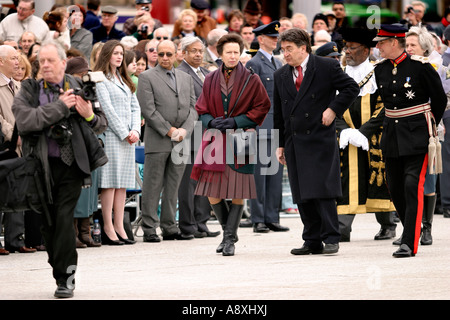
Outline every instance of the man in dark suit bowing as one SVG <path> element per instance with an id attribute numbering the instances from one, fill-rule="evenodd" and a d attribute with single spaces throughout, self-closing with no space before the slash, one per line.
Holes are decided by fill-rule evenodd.
<path id="1" fill-rule="evenodd" d="M 329 254 L 338 252 L 340 235 L 336 204 L 336 198 L 342 195 L 340 179 L 339 147 L 337 143 L 335 121 L 336 116 L 340 117 L 358 95 L 359 87 L 353 79 L 345 74 L 337 61 L 312 55 L 310 37 L 305 31 L 294 28 L 281 33 L 279 39 L 287 64 L 274 73 L 274 128 L 279 130 L 279 146 L 277 156 L 280 163 L 287 164 L 289 179 L 294 203 L 297 204 L 304 227 L 302 236 L 304 241 L 303 247 L 290 250 L 293 255 L 317 254 L 321 253 Z"/>
<path id="2" fill-rule="evenodd" d="M 277 146 L 273 141 L 272 133 L 273 125 L 273 100 L 274 72 L 278 69 L 282 67 L 282 63 L 274 57 L 272 52 L 277 47 L 278 30 L 280 26 L 279 21 L 274 21 L 269 24 L 261 26 L 253 30 L 259 45 L 259 49 L 253 58 L 247 62 L 246 67 L 252 69 L 260 78 L 264 86 L 271 101 L 271 107 L 262 125 L 257 127 L 258 135 L 258 144 L 259 154 L 255 168 L 255 182 L 257 190 L 257 199 L 250 199 L 250 208 L 253 231 L 257 233 L 265 233 L 271 230 L 276 231 L 287 231 L 290 229 L 279 224 L 279 213 L 281 201 L 282 189 L 282 180 L 283 166 L 277 161 L 275 152 Z"/>
<path id="3" fill-rule="evenodd" d="M 194 193 L 197 181 L 190 178 L 191 172 L 193 167 L 195 156 L 194 151 L 198 150 L 200 141 L 197 141 L 197 146 L 194 145 L 195 140 L 193 134 L 191 137 L 191 160 L 186 166 L 178 191 L 179 213 L 179 227 L 182 233 L 189 234 L 193 234 L 195 238 L 211 237 L 215 237 L 219 235 L 221 231 L 211 232 L 208 228 L 206 224 L 211 215 L 211 207 L 208 198 L 204 196 L 194 195 Z M 205 47 L 201 39 L 197 37 L 184 37 L 181 41 L 181 48 L 184 55 L 184 59 L 177 69 L 183 71 L 191 76 L 193 80 L 196 99 L 202 94 L 203 82 L 206 76 L 210 71 L 200 66 L 202 64 Z"/>

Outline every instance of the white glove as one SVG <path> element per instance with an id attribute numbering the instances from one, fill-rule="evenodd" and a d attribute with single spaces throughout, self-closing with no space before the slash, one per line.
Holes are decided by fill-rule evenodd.
<path id="1" fill-rule="evenodd" d="M 341 149 L 345 149 L 347 146 L 349 142 L 350 132 L 354 129 L 348 128 L 341 131 L 340 136 L 339 142 L 340 146 Z"/>
<path id="2" fill-rule="evenodd" d="M 358 130 L 356 129 L 350 129 L 352 130 L 350 134 L 349 141 L 349 143 L 355 146 L 356 147 L 361 147 L 363 150 L 368 151 L 369 149 L 368 139 Z"/>
<path id="3" fill-rule="evenodd" d="M 172 132 L 171 139 L 173 141 L 178 141 L 179 137 L 179 131 L 180 130 L 176 129 Z"/>
<path id="4" fill-rule="evenodd" d="M 187 131 L 183 128 L 179 128 L 175 130 L 174 130 L 172 134 L 171 139 L 173 141 L 181 141 L 186 137 L 187 133 Z"/>

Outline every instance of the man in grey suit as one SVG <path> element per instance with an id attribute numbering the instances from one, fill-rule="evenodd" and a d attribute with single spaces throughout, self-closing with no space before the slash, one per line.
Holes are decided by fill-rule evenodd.
<path id="1" fill-rule="evenodd" d="M 253 30 L 259 43 L 259 50 L 251 60 L 247 62 L 246 67 L 253 69 L 255 73 L 259 75 L 264 86 L 271 101 L 271 107 L 262 125 L 257 128 L 258 132 L 258 145 L 259 153 L 258 160 L 255 167 L 255 182 L 257 190 L 257 199 L 250 199 L 250 208 L 253 231 L 257 233 L 265 233 L 271 230 L 276 231 L 287 231 L 290 229 L 279 224 L 279 211 L 281 202 L 282 190 L 282 179 L 283 167 L 278 161 L 275 153 L 277 145 L 276 138 L 272 136 L 273 122 L 273 100 L 274 72 L 278 69 L 282 67 L 282 62 L 273 57 L 273 51 L 277 45 L 278 30 L 280 26 L 279 21 L 273 21 L 272 23 L 261 26 Z"/>
<path id="2" fill-rule="evenodd" d="M 144 140 L 145 146 L 145 159 L 142 198 L 142 226 L 144 233 L 144 242 L 161 242 L 155 228 L 160 227 L 162 231 L 163 240 L 185 240 L 194 238 L 192 234 L 188 235 L 182 234 L 177 226 L 175 217 L 177 206 L 177 200 L 178 188 L 185 169 L 189 154 L 189 139 L 185 140 L 193 131 L 194 123 L 198 116 L 194 106 L 196 101 L 193 78 L 182 71 L 174 69 L 173 65 L 176 59 L 175 53 L 177 49 L 174 43 L 169 40 L 164 40 L 157 46 L 158 58 L 158 65 L 154 68 L 146 71 L 140 75 L 138 84 L 137 95 L 146 124 Z M 160 199 L 161 201 L 161 213 L 159 218 L 157 213 Z"/>
<path id="3" fill-rule="evenodd" d="M 195 238 L 212 237 L 218 236 L 220 232 L 211 232 L 208 228 L 206 224 L 210 217 L 211 209 L 208 198 L 204 196 L 194 195 L 194 193 L 197 181 L 190 178 L 195 158 L 195 152 L 199 147 L 200 141 L 197 141 L 197 145 L 194 145 L 195 140 L 191 137 L 191 147 L 190 160 L 185 169 L 178 191 L 179 219 L 179 228 L 183 234 L 193 234 Z M 194 82 L 194 87 L 196 99 L 201 95 L 205 77 L 210 71 L 200 66 L 202 64 L 205 47 L 201 39 L 197 37 L 184 37 L 181 41 L 181 49 L 184 55 L 184 59 L 177 69 L 183 71 L 191 76 Z"/>

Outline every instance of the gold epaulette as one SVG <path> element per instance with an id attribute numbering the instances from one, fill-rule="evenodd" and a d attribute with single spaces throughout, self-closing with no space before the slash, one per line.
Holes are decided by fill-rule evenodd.
<path id="1" fill-rule="evenodd" d="M 430 59 L 427 57 L 416 55 L 411 55 L 411 59 L 417 61 L 418 61 L 424 64 L 426 63 L 430 63 Z"/>
<path id="2" fill-rule="evenodd" d="M 382 60 L 378 60 L 373 63 L 373 64 L 375 67 L 380 64 L 386 61 L 386 59 L 384 58 L 380 59 Z"/>

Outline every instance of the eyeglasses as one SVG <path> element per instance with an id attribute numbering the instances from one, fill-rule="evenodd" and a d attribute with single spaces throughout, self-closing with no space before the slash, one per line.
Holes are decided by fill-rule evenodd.
<path id="1" fill-rule="evenodd" d="M 17 9 L 17 11 L 30 11 L 33 9 L 29 8 L 26 8 L 18 6 Z"/>
<path id="2" fill-rule="evenodd" d="M 149 47 L 148 52 L 152 53 L 152 52 L 156 51 L 156 48 L 150 48 Z"/>
<path id="3" fill-rule="evenodd" d="M 195 55 L 196 54 L 198 53 L 203 54 L 204 52 L 204 50 L 203 49 L 199 50 L 195 49 L 191 49 L 189 50 L 185 50 L 188 52 Z"/>
<path id="4" fill-rule="evenodd" d="M 173 56 L 173 53 L 169 52 L 159 52 L 158 55 L 160 57 L 164 57 L 164 55 L 165 55 L 170 58 L 171 57 Z"/>
<path id="5" fill-rule="evenodd" d="M 157 36 L 156 39 L 158 40 L 165 39 L 163 40 L 167 40 L 170 38 L 166 36 L 162 37 L 161 36 Z"/>
<path id="6" fill-rule="evenodd" d="M 352 47 L 346 47 L 348 46 L 343 47 L 343 51 L 351 51 L 353 52 L 357 49 L 363 45 L 358 45 L 360 46 Z"/>

